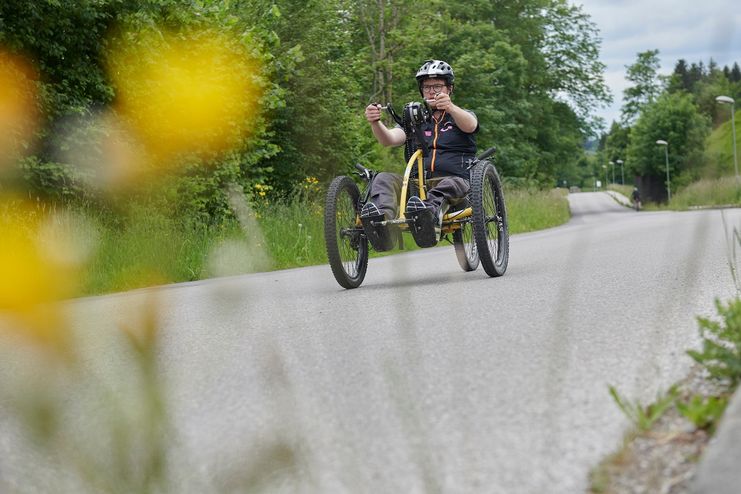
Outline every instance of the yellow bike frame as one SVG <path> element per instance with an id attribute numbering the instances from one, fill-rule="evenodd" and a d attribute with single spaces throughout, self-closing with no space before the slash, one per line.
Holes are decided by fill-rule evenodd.
<path id="1" fill-rule="evenodd" d="M 415 164 L 417 165 L 418 189 L 419 198 L 425 201 L 426 197 L 427 189 L 424 178 L 423 152 L 419 148 L 408 160 L 403 178 L 400 198 L 399 219 L 384 222 L 384 224 L 402 224 L 406 225 L 405 211 L 410 182 L 411 173 Z M 472 215 L 472 207 L 467 208 L 446 214 L 443 218 L 443 233 L 449 233 L 460 228 L 461 221 Z"/>
<path id="2" fill-rule="evenodd" d="M 402 185 L 400 200 L 400 219 L 405 219 L 405 210 L 407 199 L 407 194 L 411 172 L 416 161 L 418 168 L 419 196 L 422 200 L 426 199 L 426 187 L 424 183 L 424 170 L 422 149 L 418 149 L 410 158 L 407 163 Z"/>

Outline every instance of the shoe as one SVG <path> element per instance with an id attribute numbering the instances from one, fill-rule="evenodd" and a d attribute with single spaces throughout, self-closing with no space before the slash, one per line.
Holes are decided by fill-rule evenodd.
<path id="1" fill-rule="evenodd" d="M 378 208 L 374 203 L 368 201 L 361 210 L 360 217 L 366 236 L 374 249 L 379 252 L 391 250 L 394 246 L 394 241 L 390 232 L 388 226 L 378 224 L 386 219 L 384 214 Z"/>
<path id="2" fill-rule="evenodd" d="M 408 199 L 406 210 L 406 217 L 411 220 L 410 229 L 413 237 L 418 246 L 422 248 L 436 246 L 440 233 L 440 220 L 439 215 L 433 208 L 428 206 L 417 196 L 413 196 Z"/>

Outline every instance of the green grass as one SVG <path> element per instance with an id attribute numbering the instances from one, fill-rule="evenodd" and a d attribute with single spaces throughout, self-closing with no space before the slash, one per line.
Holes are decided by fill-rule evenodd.
<path id="1" fill-rule="evenodd" d="M 100 294 L 174 282 L 192 281 L 216 276 L 323 264 L 327 262 L 323 233 L 323 193 L 314 189 L 311 194 L 301 194 L 293 200 L 257 204 L 252 210 L 252 226 L 243 227 L 235 220 L 219 226 L 204 226 L 144 207 L 134 208 L 121 214 L 88 210 L 84 212 L 90 227 L 84 234 L 95 248 L 81 275 L 81 295 Z M 509 189 L 505 193 L 511 235 L 557 226 L 569 220 L 570 215 L 565 190 Z M 405 235 L 405 251 L 418 249 L 409 235 Z M 400 251 L 396 250 L 387 253 L 371 255 L 392 255 Z"/>
<path id="2" fill-rule="evenodd" d="M 319 264 L 327 262 L 324 240 L 323 212 L 324 208 L 323 196 L 312 199 L 301 197 L 291 201 L 283 201 L 262 206 L 257 209 L 259 223 L 267 244 L 267 249 L 272 259 L 274 269 L 281 269 Z"/>
<path id="3" fill-rule="evenodd" d="M 93 220 L 97 237 L 97 249 L 83 276 L 83 293 L 96 294 L 124 290 L 173 281 L 190 281 L 208 277 L 207 263 L 209 256 L 216 246 L 229 239 L 239 239 L 243 236 L 236 222 L 218 227 L 194 226 L 152 211 L 139 211 L 120 223 L 114 225 L 100 215 Z"/>
<path id="4" fill-rule="evenodd" d="M 706 140 L 705 147 L 705 166 L 702 172 L 702 176 L 708 178 L 717 178 L 735 174 L 735 167 L 733 153 L 731 135 L 732 127 L 729 119 L 712 131 Z M 735 124 L 737 153 L 741 153 L 741 121 L 740 112 L 736 112 L 735 117 Z"/>
<path id="5" fill-rule="evenodd" d="M 736 181 L 734 176 L 728 176 L 724 177 L 711 179 L 703 179 L 693 183 L 681 189 L 674 194 L 669 205 L 670 209 L 687 209 L 700 206 L 712 206 L 741 205 L 741 187 L 737 187 Z"/>
<path id="6" fill-rule="evenodd" d="M 544 190 L 532 189 L 509 189 L 504 190 L 508 215 L 510 234 L 523 233 L 557 226 L 566 222 L 570 219 L 570 212 L 565 190 L 559 189 Z"/>

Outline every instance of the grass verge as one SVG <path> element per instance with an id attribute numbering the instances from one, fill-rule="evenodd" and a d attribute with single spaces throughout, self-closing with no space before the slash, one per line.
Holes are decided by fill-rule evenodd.
<path id="1" fill-rule="evenodd" d="M 567 192 L 563 189 L 542 190 L 534 189 L 505 189 L 505 196 L 508 214 L 510 234 L 523 233 L 558 226 L 570 220 L 570 212 L 568 202 L 566 198 Z"/>
<path id="2" fill-rule="evenodd" d="M 670 205 L 670 209 L 689 209 L 694 207 L 713 206 L 737 206 L 741 205 L 741 187 L 738 187 L 734 176 L 727 176 L 715 179 L 703 179 L 693 183 L 679 190 L 672 198 Z"/>
<path id="3" fill-rule="evenodd" d="M 323 232 L 324 197 L 322 191 L 316 190 L 310 194 L 300 193 L 290 200 L 257 202 L 248 210 L 253 219 L 246 224 L 233 220 L 217 225 L 206 225 L 160 211 L 156 207 L 140 205 L 115 213 L 85 208 L 72 208 L 75 216 L 85 220 L 65 223 L 62 227 L 70 238 L 84 237 L 84 243 L 90 246 L 90 254 L 80 269 L 80 295 L 92 295 L 175 282 L 192 281 L 215 276 L 322 264 L 327 262 Z M 565 191 L 509 188 L 505 193 L 511 235 L 556 226 L 568 221 L 570 215 Z M 410 236 L 405 236 L 405 250 L 417 250 Z M 250 262 L 255 257 L 264 258 L 264 262 Z"/>

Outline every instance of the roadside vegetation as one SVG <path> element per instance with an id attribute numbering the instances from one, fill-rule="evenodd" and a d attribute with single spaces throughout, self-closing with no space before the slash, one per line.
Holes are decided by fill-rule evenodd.
<path id="1" fill-rule="evenodd" d="M 633 401 L 611 386 L 608 390 L 615 403 L 631 422 L 633 428 L 627 432 L 620 448 L 593 469 L 590 475 L 590 492 L 597 494 L 612 494 L 632 492 L 687 492 L 705 448 L 716 431 L 729 401 L 741 382 L 741 297 L 737 295 L 727 302 L 716 300 L 717 317 L 697 319 L 701 340 L 700 349 L 691 349 L 686 352 L 696 363 L 686 378 L 658 395 L 655 401 L 648 403 Z M 741 293 L 736 251 L 741 245 L 741 238 L 736 227 L 726 225 L 728 239 L 731 276 L 736 286 L 737 294 Z"/>
<path id="2" fill-rule="evenodd" d="M 270 200 L 258 195 L 248 211 L 254 219 L 248 234 L 236 219 L 211 226 L 201 225 L 167 215 L 153 205 L 132 208 L 125 216 L 113 216 L 99 211 L 93 214 L 80 208 L 77 222 L 62 222 L 68 236 L 73 234 L 72 229 L 77 229 L 77 235 L 84 234 L 92 250 L 89 260 L 83 267 L 81 295 L 92 295 L 138 288 L 156 284 L 197 280 L 227 274 L 237 274 L 327 263 L 323 232 L 324 214 L 324 188 L 315 178 L 309 177 L 303 181 L 291 198 Z M 507 187 L 506 196 L 511 234 L 544 229 L 565 223 L 570 216 L 564 191 L 556 189 L 520 188 Z M 406 249 L 417 250 L 413 242 L 404 243 Z M 84 232 L 80 231 L 80 220 L 85 224 Z"/>

